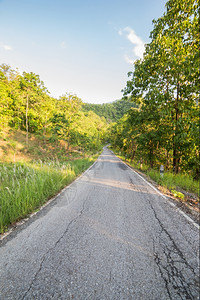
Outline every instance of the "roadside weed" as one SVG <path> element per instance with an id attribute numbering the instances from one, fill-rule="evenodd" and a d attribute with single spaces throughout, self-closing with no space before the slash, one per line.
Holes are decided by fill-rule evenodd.
<path id="1" fill-rule="evenodd" d="M 55 195 L 65 186 L 71 182 L 94 162 L 94 158 L 84 158 L 62 163 L 55 160 L 50 160 L 45 162 L 39 161 L 32 163 L 0 163 L 0 233 L 4 232 L 9 225 L 12 224 L 36 210 L 48 200 Z"/>
<path id="2" fill-rule="evenodd" d="M 196 193 L 194 194 L 199 195 L 199 185 L 198 181 L 195 181 L 191 176 L 184 174 L 174 174 L 170 172 L 165 172 L 163 177 L 160 177 L 160 172 L 157 170 L 149 169 L 151 170 L 147 171 L 147 175 L 159 184 L 167 188 L 172 191 L 172 190 L 176 191 L 176 189 L 180 188 L 186 191 L 187 192 Z M 184 199 L 183 198 L 180 194 L 178 197 L 182 199 Z"/>

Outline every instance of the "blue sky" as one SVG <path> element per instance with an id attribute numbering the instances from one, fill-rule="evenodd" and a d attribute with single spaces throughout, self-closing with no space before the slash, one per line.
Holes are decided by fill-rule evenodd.
<path id="1" fill-rule="evenodd" d="M 153 28 L 151 20 L 159 18 L 164 13 L 166 0 L 160 0 L 53 0 L 0 0 L 0 64 L 5 63 L 14 68 L 18 67 L 20 71 L 33 72 L 39 75 L 52 95 L 57 98 L 67 92 L 75 94 L 85 102 L 96 103 L 104 103 L 116 100 L 122 97 L 121 91 L 125 86 L 128 79 L 127 73 L 133 70 L 133 61 L 143 56 L 144 44 L 150 42 L 149 35 Z"/>

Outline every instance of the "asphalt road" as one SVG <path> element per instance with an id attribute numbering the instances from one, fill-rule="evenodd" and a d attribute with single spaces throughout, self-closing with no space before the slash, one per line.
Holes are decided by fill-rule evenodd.
<path id="1" fill-rule="evenodd" d="M 199 299 L 198 260 L 199 237 L 198 228 L 176 209 L 169 204 L 169 200 L 165 199 L 105 147 L 103 152 L 97 161 L 85 174 L 66 189 L 49 205 L 32 218 L 2 242 L 0 249 L 0 299 L 102 299 L 143 299 L 159 299 Z"/>

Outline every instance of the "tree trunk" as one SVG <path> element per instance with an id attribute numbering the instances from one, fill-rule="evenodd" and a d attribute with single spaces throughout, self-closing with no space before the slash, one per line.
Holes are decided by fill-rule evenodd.
<path id="1" fill-rule="evenodd" d="M 131 158 L 131 162 L 132 162 L 135 156 L 135 155 L 137 148 L 137 144 L 134 149 L 133 147 L 133 149 Z"/>
<path id="2" fill-rule="evenodd" d="M 67 151 L 69 151 L 70 145 L 70 132 L 68 132 L 67 145 Z"/>
<path id="3" fill-rule="evenodd" d="M 153 154 L 154 156 L 153 149 L 150 149 L 150 155 L 149 153 L 150 159 L 150 167 L 153 168 L 154 164 L 154 159 Z"/>
<path id="4" fill-rule="evenodd" d="M 179 99 L 180 86 L 178 82 L 177 87 L 177 95 L 175 105 L 175 125 L 174 134 L 173 151 L 173 171 L 176 175 L 178 172 L 180 158 L 178 156 L 178 147 L 176 139 L 178 132 L 178 127 L 179 113 L 179 109 L 178 105 Z"/>
<path id="5" fill-rule="evenodd" d="M 28 149 L 28 128 L 29 130 L 28 125 L 28 111 L 29 101 L 28 96 L 27 94 L 26 108 L 26 145 Z"/>
<path id="6" fill-rule="evenodd" d="M 43 144 L 46 145 L 46 133 L 47 121 L 47 117 L 46 115 L 45 122 L 43 133 Z"/>
<path id="7" fill-rule="evenodd" d="M 167 150 L 165 150 L 166 160 L 166 169 L 169 170 L 170 166 L 169 155 L 169 151 Z"/>

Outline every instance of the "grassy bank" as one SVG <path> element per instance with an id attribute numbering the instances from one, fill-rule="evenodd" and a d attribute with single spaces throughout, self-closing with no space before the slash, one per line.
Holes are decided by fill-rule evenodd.
<path id="1" fill-rule="evenodd" d="M 37 161 L 34 163 L 0 163 L 0 234 L 6 231 L 8 226 L 21 219 L 38 209 L 42 205 L 49 199 L 55 195 L 64 187 L 71 182 L 94 162 L 98 155 L 87 158 L 83 158 L 61 163 L 61 162 L 54 160 L 50 160 L 45 162 Z"/>
<path id="2" fill-rule="evenodd" d="M 182 189 L 186 191 L 186 192 L 193 193 L 197 195 L 199 195 L 199 185 L 198 181 L 192 180 L 194 179 L 190 176 L 185 174 L 174 174 L 170 172 L 165 172 L 162 178 L 160 175 L 160 171 L 151 169 L 147 171 L 147 175 L 159 184 L 171 190 L 172 191 L 178 189 L 176 190 Z"/>
<path id="3" fill-rule="evenodd" d="M 158 184 L 166 189 L 170 190 L 171 192 L 174 196 L 183 200 L 185 198 L 183 193 L 181 193 L 181 190 L 184 190 L 186 192 L 196 194 L 194 195 L 199 196 L 200 191 L 199 190 L 199 182 L 195 180 L 190 176 L 186 174 L 174 174 L 171 172 L 164 172 L 164 176 L 162 178 L 160 175 L 160 171 L 155 169 L 151 169 L 150 166 L 144 164 L 143 162 L 142 166 L 140 163 L 133 161 L 127 160 L 124 156 L 120 155 L 115 151 L 114 151 L 121 159 L 127 162 L 134 168 L 142 172 L 148 176 Z"/>

